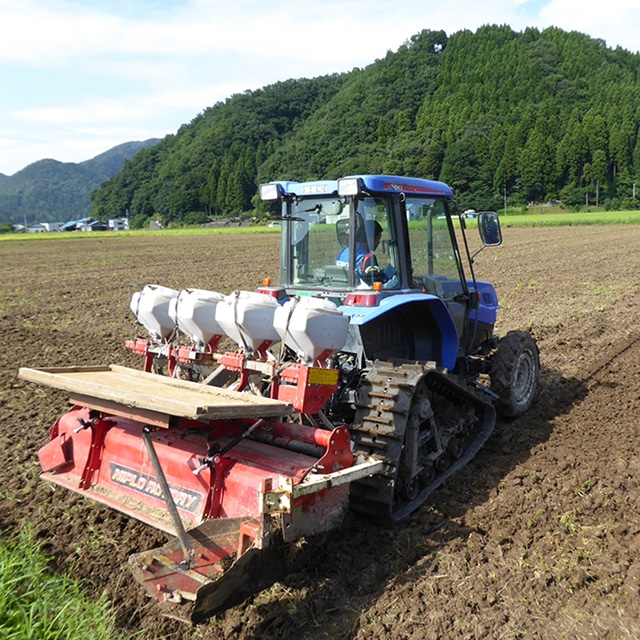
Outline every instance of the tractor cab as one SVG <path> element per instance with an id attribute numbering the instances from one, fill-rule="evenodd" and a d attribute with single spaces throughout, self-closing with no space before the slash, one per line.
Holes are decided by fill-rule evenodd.
<path id="1" fill-rule="evenodd" d="M 289 294 L 304 294 L 330 298 L 340 305 L 360 302 L 371 307 L 392 296 L 426 294 L 444 302 L 455 326 L 461 350 L 468 353 L 491 337 L 497 308 L 495 293 L 490 285 L 476 282 L 465 232 L 465 216 L 459 214 L 451 189 L 445 183 L 415 178 L 363 175 L 335 180 L 308 182 L 275 182 L 262 185 L 260 191 L 263 200 L 278 200 L 281 204 L 282 237 L 280 281 Z M 495 213 L 475 214 L 483 246 L 500 244 L 501 238 L 498 218 Z"/>

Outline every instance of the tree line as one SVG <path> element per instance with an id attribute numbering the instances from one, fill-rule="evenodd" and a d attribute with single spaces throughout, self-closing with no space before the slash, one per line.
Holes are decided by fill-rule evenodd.
<path id="1" fill-rule="evenodd" d="M 129 159 L 122 170 L 92 193 L 92 216 L 102 218 L 129 214 L 133 227 L 155 218 L 167 223 L 200 223 L 217 216 L 235 216 L 261 207 L 255 196 L 258 184 L 276 179 L 297 180 L 331 178 L 357 173 L 384 173 L 440 179 L 452 186 L 462 207 L 499 209 L 506 198 L 513 206 L 559 199 L 567 208 L 595 204 L 609 208 L 636 208 L 635 184 L 640 181 L 640 56 L 579 33 L 554 28 L 516 32 L 509 27 L 494 25 L 448 35 L 443 31 L 421 31 L 398 49 L 360 70 L 308 79 L 292 79 L 236 95 L 203 111 L 176 133 Z"/>

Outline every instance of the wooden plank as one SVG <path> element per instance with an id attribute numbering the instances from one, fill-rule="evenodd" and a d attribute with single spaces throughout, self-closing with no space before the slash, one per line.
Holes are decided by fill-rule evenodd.
<path id="1" fill-rule="evenodd" d="M 247 418 L 274 417 L 289 415 L 293 412 L 292 406 L 282 401 L 171 378 L 115 365 L 107 367 L 73 367 L 61 369 L 41 369 L 21 368 L 18 373 L 20 378 L 70 392 L 74 394 L 162 414 L 193 419 Z"/>
<path id="2" fill-rule="evenodd" d="M 254 417 L 290 415 L 293 411 L 291 404 L 282 401 L 255 395 L 250 393 L 239 392 L 180 379 L 166 377 L 117 365 L 111 365 L 111 370 L 126 379 L 125 383 L 146 389 L 152 392 L 156 389 L 160 379 L 165 396 L 173 401 L 181 401 L 186 398 L 195 398 L 196 402 L 210 402 L 211 409 L 217 413 L 226 410 L 227 404 L 229 408 L 229 413 L 218 417 L 239 417 L 234 412 L 238 410 L 243 411 L 242 417 Z M 206 405 L 202 405 L 201 413 L 206 414 L 210 413 Z"/>
<path id="3" fill-rule="evenodd" d="M 25 369 L 31 371 L 45 371 L 48 373 L 62 373 L 89 372 L 109 371 L 111 367 L 103 365 L 97 366 L 75 367 L 58 367 L 42 369 Z"/>
<path id="4" fill-rule="evenodd" d="M 19 376 L 34 382 L 37 382 L 72 393 L 77 393 L 129 406 L 142 408 L 178 416 L 196 419 L 205 411 L 200 403 L 169 397 L 161 381 L 154 385 L 152 380 L 144 384 L 138 381 L 128 379 L 124 376 L 113 376 L 111 370 L 107 369 L 76 370 L 64 372 L 58 371 L 52 373 L 46 370 L 19 370 Z"/>
<path id="5" fill-rule="evenodd" d="M 171 419 L 171 416 L 165 414 L 134 407 L 128 407 L 118 403 L 78 394 L 71 393 L 69 401 L 73 404 L 113 415 L 138 421 L 147 424 L 163 428 L 169 428 Z"/>

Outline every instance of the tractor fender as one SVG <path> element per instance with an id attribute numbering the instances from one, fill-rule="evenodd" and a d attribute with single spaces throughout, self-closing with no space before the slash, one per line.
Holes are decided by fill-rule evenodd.
<path id="1" fill-rule="evenodd" d="M 477 320 L 482 323 L 491 326 L 495 325 L 499 308 L 497 294 L 492 284 L 484 281 L 476 281 L 475 285 L 479 295 L 479 304 L 477 309 L 471 309 L 470 314 L 471 321 Z M 473 289 L 473 281 L 468 281 L 469 288 Z"/>
<path id="2" fill-rule="evenodd" d="M 445 303 L 439 298 L 430 294 L 420 293 L 397 293 L 380 299 L 379 304 L 375 306 L 359 306 L 343 305 L 338 308 L 350 318 L 350 324 L 363 327 L 392 314 L 398 310 L 405 310 L 418 324 L 422 324 L 421 320 L 429 319 L 438 334 L 437 339 L 437 353 L 432 355 L 439 367 L 454 369 L 458 350 L 458 337 L 454 321 Z M 415 354 L 415 359 L 425 359 L 418 354 Z"/>

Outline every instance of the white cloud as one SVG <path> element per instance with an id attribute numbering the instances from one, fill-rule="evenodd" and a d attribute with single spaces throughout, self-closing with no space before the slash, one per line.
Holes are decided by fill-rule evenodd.
<path id="1" fill-rule="evenodd" d="M 634 52 L 640 51 L 640 32 L 638 28 L 640 24 L 640 5 L 637 0 L 609 0 L 605 3 L 588 0 L 553 0 L 540 9 L 540 18 L 547 24 L 557 26 L 568 31 L 578 31 L 586 34 L 594 38 L 605 40 L 610 47 L 620 46 Z"/>

